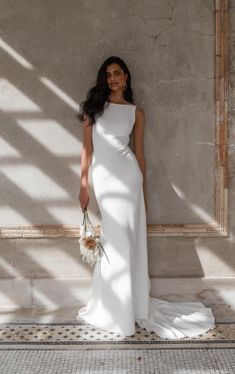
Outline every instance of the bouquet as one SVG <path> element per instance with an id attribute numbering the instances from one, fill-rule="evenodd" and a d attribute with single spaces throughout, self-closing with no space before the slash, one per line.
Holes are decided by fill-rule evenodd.
<path id="1" fill-rule="evenodd" d="M 83 221 L 81 225 L 80 226 L 80 233 L 81 235 L 78 241 L 79 241 L 80 247 L 80 252 L 82 255 L 82 260 L 83 262 L 87 262 L 89 265 L 93 267 L 96 262 L 100 260 L 102 255 L 105 254 L 105 255 L 108 261 L 108 258 L 101 242 L 101 237 L 97 235 L 96 234 L 88 215 L 87 209 L 85 209 L 84 212 Z"/>

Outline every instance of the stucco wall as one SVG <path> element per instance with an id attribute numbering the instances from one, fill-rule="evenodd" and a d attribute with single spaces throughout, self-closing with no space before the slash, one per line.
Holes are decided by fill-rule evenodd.
<path id="1" fill-rule="evenodd" d="M 123 57 L 131 70 L 136 104 L 145 109 L 146 117 L 145 148 L 146 152 L 149 207 L 147 223 L 208 223 L 214 215 L 214 137 L 215 121 L 214 94 L 214 0 L 191 0 L 116 2 L 107 0 L 100 3 L 93 1 L 62 2 L 5 2 L 0 16 L 2 33 L 1 48 L 1 137 L 0 144 L 1 166 L 1 199 L 0 215 L 1 225 L 44 224 L 63 224 L 76 225 L 82 220 L 77 197 L 79 186 L 79 161 L 82 137 L 81 126 L 74 117 L 79 103 L 95 80 L 97 69 L 106 57 L 113 54 Z M 233 120 L 234 112 L 235 4 L 230 0 L 230 81 L 229 164 L 229 238 L 211 238 L 149 237 L 148 242 L 150 275 L 152 279 L 152 294 L 171 299 L 198 299 L 213 307 L 218 320 L 231 320 L 235 318 L 234 292 L 235 278 L 235 248 L 234 137 Z M 77 238 L 37 239 L 19 239 L 0 240 L 0 304 L 5 306 L 72 305 L 84 301 L 91 277 L 91 270 L 81 262 Z M 99 212 L 93 194 L 90 206 L 92 222 L 99 223 Z"/>

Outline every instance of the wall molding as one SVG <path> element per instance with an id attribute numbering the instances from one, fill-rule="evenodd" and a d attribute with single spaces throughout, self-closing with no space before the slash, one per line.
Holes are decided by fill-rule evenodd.
<path id="1" fill-rule="evenodd" d="M 228 0 L 215 0 L 215 9 L 214 13 L 215 21 L 215 51 L 214 64 L 215 88 L 214 92 L 216 117 L 215 130 L 215 191 L 214 195 L 215 213 L 215 218 L 214 222 L 207 224 L 149 224 L 147 228 L 148 236 L 181 236 L 185 237 L 214 236 L 228 236 L 228 72 L 229 74 L 228 60 Z M 79 237 L 79 226 L 63 225 L 7 225 L 5 226 L 0 226 L 0 238 L 31 238 L 54 237 Z M 98 233 L 99 231 L 99 226 L 95 226 Z"/>

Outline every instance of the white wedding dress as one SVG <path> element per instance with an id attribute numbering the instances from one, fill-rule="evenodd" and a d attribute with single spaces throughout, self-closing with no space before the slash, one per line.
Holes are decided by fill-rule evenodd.
<path id="1" fill-rule="evenodd" d="M 103 245 L 108 258 L 104 255 L 100 261 L 95 264 L 92 281 L 86 305 L 78 311 L 77 319 L 81 318 L 88 323 L 102 329 L 119 333 L 125 336 L 135 335 L 135 322 L 149 331 L 155 331 L 161 338 L 175 339 L 197 336 L 216 326 L 211 308 L 207 308 L 201 302 L 168 302 L 161 299 L 150 297 L 150 282 L 148 271 L 146 216 L 142 184 L 143 176 L 136 158 L 129 145 L 129 137 L 135 121 L 135 112 L 136 106 L 131 104 L 118 104 L 106 102 L 103 114 L 98 117 L 92 130 L 93 150 L 91 173 L 95 194 L 101 214 L 101 225 Z"/>

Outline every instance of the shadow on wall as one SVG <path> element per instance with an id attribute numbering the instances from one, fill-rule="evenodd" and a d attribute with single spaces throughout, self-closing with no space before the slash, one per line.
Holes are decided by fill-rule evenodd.
<path id="1" fill-rule="evenodd" d="M 87 77 L 95 79 L 97 67 L 102 60 L 112 53 L 128 54 L 121 48 L 121 44 L 104 44 L 103 50 L 97 45 L 94 51 L 93 39 L 95 32 L 95 24 L 103 21 L 91 19 L 87 29 L 82 16 L 82 9 L 89 18 L 84 8 L 78 10 L 75 2 L 67 9 L 50 8 L 51 4 L 35 4 L 29 9 L 25 1 L 20 4 L 5 4 L 3 25 L 4 37 L 0 39 L 2 78 L 0 78 L 1 101 L 0 126 L 1 135 L 0 142 L 0 179 L 1 195 L 0 220 L 2 225 L 14 224 L 18 225 L 37 224 L 67 224 L 76 225 L 82 220 L 77 198 L 79 187 L 79 160 L 82 143 L 82 127 L 76 119 L 75 114 L 79 108 L 77 97 L 83 98 L 89 86 Z M 16 278 L 23 281 L 27 279 L 39 280 L 35 284 L 33 304 L 57 306 L 57 296 L 55 300 L 43 280 L 57 278 L 63 270 L 66 278 L 75 280 L 74 289 L 77 277 L 88 279 L 91 274 L 87 267 L 80 263 L 79 253 L 74 251 L 74 240 L 60 239 L 62 251 L 57 248 L 57 243 L 54 239 L 26 240 L 1 240 L 0 275 L 2 279 Z M 177 199 L 178 208 L 187 207 L 189 213 L 193 211 L 198 221 L 207 222 L 211 216 L 206 211 L 192 203 L 166 173 L 167 193 L 173 201 Z M 195 268 L 195 276 L 203 278 L 204 270 L 194 244 L 191 243 L 190 256 Z M 77 25 L 79 21 L 79 30 L 92 30 L 91 38 L 84 39 L 77 36 Z M 9 299 L 9 304 L 21 305 L 24 300 L 20 297 L 11 300 L 11 293 L 5 291 L 6 300 Z M 74 299 L 74 293 L 69 282 L 67 288 L 63 282 L 63 294 Z M 98 206 L 93 200 L 90 207 L 93 217 L 98 217 Z M 167 268 L 167 257 L 166 252 L 162 253 L 166 274 L 171 274 L 171 269 Z M 99 61 L 93 58 L 93 53 L 97 53 L 99 47 Z M 151 178 L 156 171 L 153 166 Z M 164 242 L 169 243 L 172 238 Z M 182 262 L 179 257 L 176 261 Z M 158 167 L 165 168 L 162 164 Z"/>

